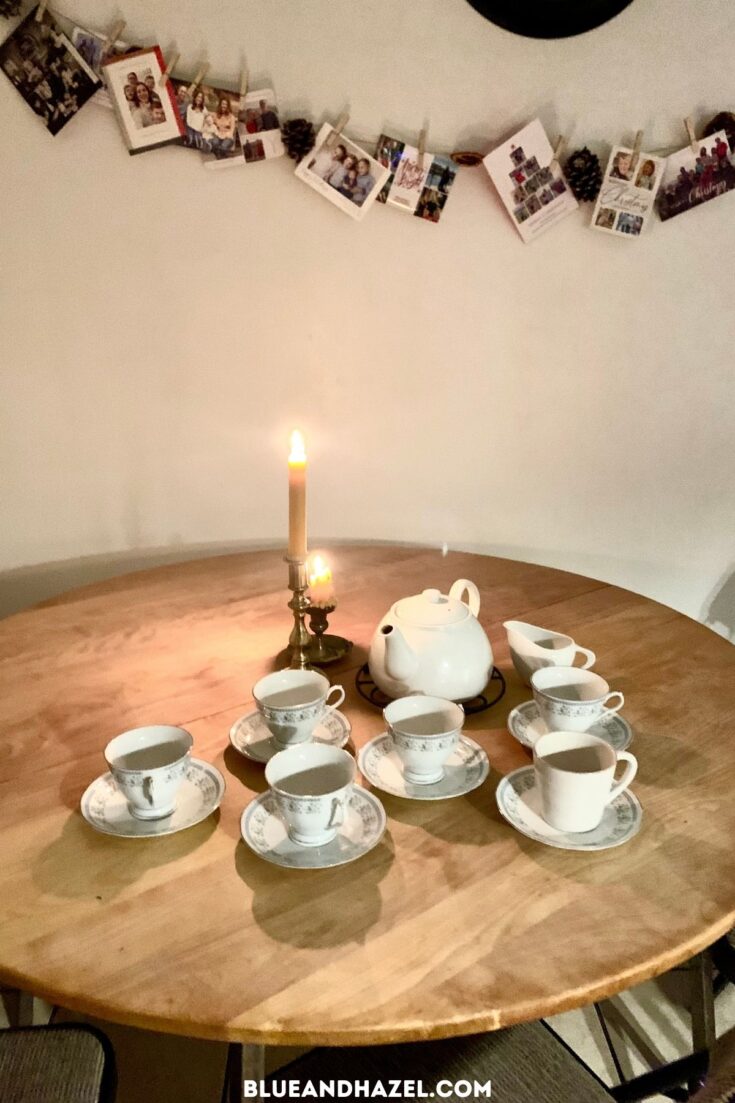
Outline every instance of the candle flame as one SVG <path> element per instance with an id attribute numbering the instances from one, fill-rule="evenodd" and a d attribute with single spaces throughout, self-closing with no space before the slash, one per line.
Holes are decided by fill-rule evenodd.
<path id="1" fill-rule="evenodd" d="M 290 436 L 290 449 L 289 462 L 296 463 L 306 463 L 305 443 L 303 435 L 299 430 L 295 429 Z"/>
<path id="2" fill-rule="evenodd" d="M 316 555 L 310 560 L 309 569 L 309 582 L 312 586 L 317 583 L 326 583 L 332 580 L 332 573 L 330 568 L 321 555 Z"/>

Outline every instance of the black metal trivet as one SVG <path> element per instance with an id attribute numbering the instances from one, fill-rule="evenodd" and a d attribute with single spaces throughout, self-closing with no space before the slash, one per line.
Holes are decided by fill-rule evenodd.
<path id="1" fill-rule="evenodd" d="M 479 713 L 488 709 L 501 700 L 506 690 L 506 683 L 503 675 L 497 667 L 493 667 L 493 671 L 485 692 L 467 701 L 461 702 L 466 714 L 472 714 Z M 355 682 L 358 693 L 371 704 L 377 708 L 385 708 L 392 699 L 383 693 L 374 682 L 366 662 L 357 672 Z M 488 696 L 488 691 L 492 690 L 494 684 L 497 690 L 495 696 Z"/>

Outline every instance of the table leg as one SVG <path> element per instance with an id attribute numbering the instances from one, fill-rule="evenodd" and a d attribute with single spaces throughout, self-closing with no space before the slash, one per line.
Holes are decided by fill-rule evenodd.
<path id="1" fill-rule="evenodd" d="M 13 1027 L 27 1027 L 33 1025 L 34 1001 L 32 994 L 18 989 L 5 989 L 2 993 L 2 1000 L 5 1007 L 9 1025 Z"/>
<path id="2" fill-rule="evenodd" d="M 712 959 L 708 948 L 695 956 L 690 963 L 691 973 L 691 1004 L 692 1040 L 694 1052 L 705 1053 L 709 1059 L 716 1039 L 714 993 Z M 690 1078 L 688 1085 L 690 1092 L 695 1092 L 704 1082 L 705 1077 L 701 1075 Z"/>
<path id="3" fill-rule="evenodd" d="M 220 1103 L 243 1103 L 243 1083 L 245 1079 L 255 1081 L 259 1084 L 265 1077 L 265 1049 L 264 1045 L 231 1043 L 228 1047 L 224 1086 Z M 257 1103 L 262 1103 L 259 1089 L 256 1095 L 247 1097 Z"/>

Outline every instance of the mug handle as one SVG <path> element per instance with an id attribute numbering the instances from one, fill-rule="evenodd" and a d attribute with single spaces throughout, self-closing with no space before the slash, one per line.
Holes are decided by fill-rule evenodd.
<path id="1" fill-rule="evenodd" d="M 449 591 L 449 597 L 462 601 L 462 595 L 466 592 L 468 596 L 467 604 L 472 614 L 476 617 L 478 616 L 481 602 L 480 595 L 478 588 L 472 581 L 465 579 L 458 579 L 452 585 Z"/>
<path id="2" fill-rule="evenodd" d="M 327 826 L 329 828 L 342 825 L 344 821 L 344 803 L 340 799 L 335 797 L 332 802 L 329 820 Z"/>
<path id="3" fill-rule="evenodd" d="M 638 766 L 637 760 L 633 755 L 626 751 L 620 751 L 617 755 L 618 762 L 626 760 L 627 764 L 625 771 L 621 780 L 611 788 L 606 804 L 609 804 L 622 792 L 627 789 L 635 777 L 637 772 Z"/>
<path id="4" fill-rule="evenodd" d="M 596 656 L 594 652 L 588 649 L 575 644 L 575 659 L 577 654 L 581 654 L 586 656 L 586 660 L 580 669 L 588 669 L 592 667 L 596 660 Z"/>
<path id="5" fill-rule="evenodd" d="M 345 689 L 340 685 L 333 685 L 330 688 L 325 699 L 325 705 L 324 716 L 333 712 L 345 701 Z M 333 690 L 337 690 L 339 695 L 337 700 L 336 700 L 331 704 L 327 704 L 330 696 Z"/>
<path id="6" fill-rule="evenodd" d="M 604 710 L 597 719 L 596 724 L 604 721 L 618 712 L 622 707 L 624 703 L 624 695 L 619 691 L 613 691 L 608 693 L 604 699 L 603 703 L 606 704 L 614 697 L 619 697 L 620 699 L 617 704 Z"/>

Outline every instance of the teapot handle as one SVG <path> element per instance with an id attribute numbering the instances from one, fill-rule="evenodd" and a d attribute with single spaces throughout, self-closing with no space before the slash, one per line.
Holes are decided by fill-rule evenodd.
<path id="1" fill-rule="evenodd" d="M 452 585 L 449 591 L 449 597 L 454 599 L 463 600 L 462 595 L 466 592 L 468 596 L 467 604 L 472 614 L 476 617 L 479 613 L 481 600 L 478 588 L 472 581 L 465 579 L 458 579 Z"/>

